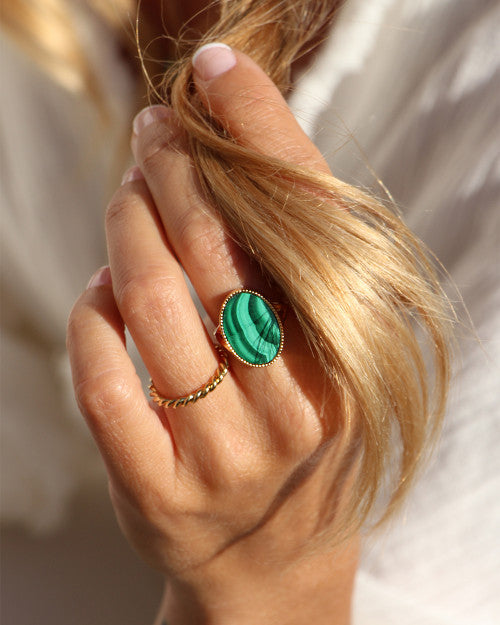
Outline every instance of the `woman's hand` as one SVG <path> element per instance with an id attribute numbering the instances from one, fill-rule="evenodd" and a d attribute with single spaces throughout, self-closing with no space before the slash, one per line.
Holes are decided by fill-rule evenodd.
<path id="1" fill-rule="evenodd" d="M 250 368 L 229 356 L 230 371 L 220 385 L 199 402 L 175 409 L 160 408 L 147 400 L 125 348 L 124 327 L 128 328 L 161 395 L 176 398 L 204 385 L 217 368 L 218 355 L 192 300 L 181 269 L 186 271 L 203 305 L 215 326 L 222 301 L 233 289 L 250 288 L 274 300 L 273 289 L 259 272 L 257 264 L 235 245 L 201 195 L 184 136 L 172 111 L 162 106 L 143 110 L 135 121 L 132 144 L 138 167 L 131 170 L 109 204 L 106 221 L 110 268 L 97 274 L 74 308 L 69 322 L 68 341 L 78 402 L 101 451 L 108 470 L 111 496 L 122 530 L 143 558 L 166 574 L 169 584 L 163 612 L 170 623 L 302 623 L 347 623 L 356 559 L 356 537 L 347 543 L 310 552 L 311 540 L 335 521 L 333 500 L 340 515 L 343 493 L 348 486 L 349 472 L 336 466 L 344 441 L 336 429 L 337 401 L 291 314 L 285 322 L 284 354 L 268 368 Z M 277 89 L 248 57 L 221 47 L 208 47 L 194 61 L 195 85 L 211 113 L 242 144 L 286 160 L 329 171 L 321 155 L 300 129 Z"/>

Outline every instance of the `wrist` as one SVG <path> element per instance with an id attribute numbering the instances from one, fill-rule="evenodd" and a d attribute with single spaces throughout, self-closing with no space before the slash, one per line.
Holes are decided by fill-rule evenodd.
<path id="1" fill-rule="evenodd" d="M 228 569 L 226 564 L 222 568 L 213 562 L 210 573 L 204 572 L 200 583 L 191 578 L 189 582 L 172 579 L 167 582 L 159 619 L 154 625 L 253 625 L 257 622 L 279 623 L 283 625 L 302 625 L 309 622 L 318 625 L 346 625 L 350 624 L 351 601 L 359 549 L 359 537 L 355 536 L 332 550 L 305 557 L 291 566 L 275 566 L 265 574 L 256 572 L 260 566 L 245 566 L 245 570 Z"/>

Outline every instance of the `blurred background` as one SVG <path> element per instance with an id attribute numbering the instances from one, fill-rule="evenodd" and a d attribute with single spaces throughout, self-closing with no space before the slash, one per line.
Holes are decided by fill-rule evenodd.
<path id="1" fill-rule="evenodd" d="M 69 623 L 73 625 L 108 625 L 153 623 L 161 597 L 163 584 L 160 576 L 144 565 L 132 551 L 118 529 L 106 490 L 97 487 L 88 492 L 80 492 L 71 501 L 70 512 L 60 526 L 43 535 L 27 532 L 21 528 L 8 527 L 2 530 L 2 593 L 1 622 L 7 625 L 49 624 L 58 625 Z"/>

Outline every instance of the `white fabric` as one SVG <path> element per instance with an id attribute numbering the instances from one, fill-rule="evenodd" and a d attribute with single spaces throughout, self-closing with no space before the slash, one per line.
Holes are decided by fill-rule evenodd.
<path id="1" fill-rule="evenodd" d="M 462 334 L 444 435 L 437 456 L 411 497 L 404 516 L 368 545 L 358 577 L 354 606 L 354 625 L 489 625 L 500 622 L 500 560 L 499 359 L 500 345 L 499 226 L 500 8 L 495 0 L 349 0 L 314 66 L 302 77 L 291 102 L 301 122 L 325 154 L 336 176 L 380 191 L 367 163 L 392 192 L 411 225 L 436 253 L 461 291 L 483 345 L 465 328 Z M 125 72 L 108 41 L 95 32 L 92 46 L 102 82 L 108 86 L 117 121 L 110 140 L 100 144 L 97 118 L 86 104 L 54 85 L 7 40 L 2 45 L 1 189 L 4 310 L 3 320 L 3 393 L 2 519 L 20 522 L 33 529 L 53 528 L 64 515 L 71 493 L 86 481 L 96 461 L 84 427 L 63 398 L 68 388 L 64 358 L 65 320 L 73 301 L 94 269 L 105 261 L 102 227 L 103 211 L 112 182 L 108 176 L 131 98 Z M 457 300 L 457 292 L 448 284 L 451 297 Z"/>
<path id="2" fill-rule="evenodd" d="M 437 255 L 461 293 L 482 345 L 466 326 L 461 331 L 455 373 L 443 438 L 436 458 L 410 498 L 403 517 L 367 546 L 358 578 L 354 606 L 354 625 L 492 625 L 500 622 L 500 311 L 500 3 L 487 0 L 379 0 L 375 2 L 349 1 L 317 62 L 302 78 L 291 102 L 299 120 L 326 156 L 334 174 L 344 180 L 378 189 L 371 168 L 389 189 L 404 212 L 407 221 Z M 457 291 L 448 281 L 449 297 L 457 301 Z M 463 323 L 468 323 L 462 307 L 458 304 Z"/>

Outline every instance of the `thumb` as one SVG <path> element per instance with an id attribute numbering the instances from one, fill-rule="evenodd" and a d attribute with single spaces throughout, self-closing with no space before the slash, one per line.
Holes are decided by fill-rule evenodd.
<path id="1" fill-rule="evenodd" d="M 329 173 L 329 168 L 318 150 L 301 129 L 294 116 L 278 89 L 262 69 L 247 56 L 222 43 L 212 43 L 201 47 L 193 57 L 194 82 L 202 100 L 212 116 L 218 120 L 239 143 L 286 161 Z"/>

